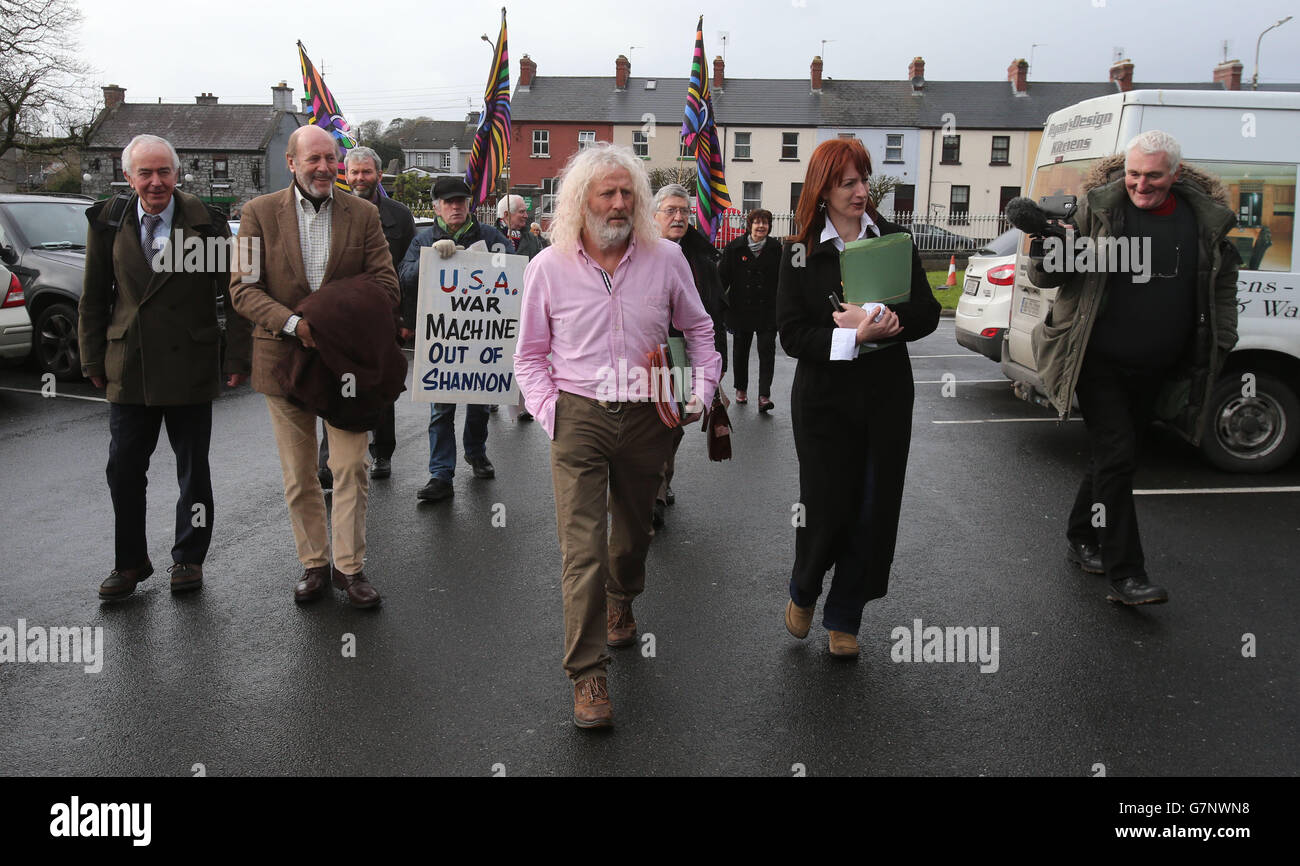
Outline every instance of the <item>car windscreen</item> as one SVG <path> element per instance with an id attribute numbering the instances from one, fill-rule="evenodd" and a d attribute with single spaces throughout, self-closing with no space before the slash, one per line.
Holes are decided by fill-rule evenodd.
<path id="1" fill-rule="evenodd" d="M 995 238 L 977 251 L 977 255 L 984 256 L 1004 256 L 1013 254 L 1019 245 L 1021 233 L 1020 229 L 1012 228 Z"/>
<path id="2" fill-rule="evenodd" d="M 84 249 L 88 226 L 85 214 L 89 204 L 77 202 L 48 201 L 44 202 L 11 202 L 3 205 L 15 227 L 29 248 L 52 249 Z"/>

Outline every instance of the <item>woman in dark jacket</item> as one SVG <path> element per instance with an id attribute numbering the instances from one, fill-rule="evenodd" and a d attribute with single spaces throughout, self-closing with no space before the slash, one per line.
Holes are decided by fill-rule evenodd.
<path id="1" fill-rule="evenodd" d="M 807 635 L 826 572 L 835 569 L 822 614 L 833 656 L 855 657 L 859 650 L 856 638 L 866 601 L 885 596 L 894 551 L 910 440 L 914 385 L 906 343 L 934 332 L 941 312 L 913 247 L 910 300 L 887 307 L 846 305 L 834 313 L 828 294 L 843 300 L 839 258 L 845 242 L 904 230 L 880 217 L 869 197 L 870 156 L 857 138 L 824 141 L 812 154 L 796 216 L 798 231 L 783 247 L 777 295 L 777 318 L 782 346 L 798 362 L 791 394 L 792 421 L 800 472 L 800 495 L 804 519 L 796 530 L 795 557 L 785 618 L 787 629 L 799 639 Z"/>
<path id="2" fill-rule="evenodd" d="M 733 356 L 733 379 L 738 403 L 747 403 L 749 352 L 754 333 L 758 333 L 759 379 L 759 412 L 768 412 L 774 407 L 770 392 L 774 372 L 776 331 L 775 302 L 781 252 L 781 244 L 770 237 L 772 213 L 763 209 L 756 209 L 747 214 L 745 235 L 733 241 L 725 248 L 719 268 L 722 289 L 727 300 L 726 324 L 734 333 Z"/>

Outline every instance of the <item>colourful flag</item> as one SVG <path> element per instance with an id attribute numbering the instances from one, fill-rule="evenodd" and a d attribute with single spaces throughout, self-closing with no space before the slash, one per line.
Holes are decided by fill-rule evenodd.
<path id="1" fill-rule="evenodd" d="M 503 6 L 501 26 L 485 91 L 483 113 L 474 140 L 465 179 L 473 194 L 473 206 L 479 205 L 491 194 L 498 176 L 507 162 L 510 130 L 510 84 L 507 42 L 506 10 Z"/>
<path id="2" fill-rule="evenodd" d="M 355 147 L 357 143 L 332 94 L 306 54 L 302 42 L 297 42 L 305 92 L 310 104 L 309 123 L 324 128 L 336 138 L 340 149 L 336 187 L 350 192 L 347 182 L 344 161 L 347 151 Z M 385 195 L 381 182 L 378 186 L 381 195 Z"/>
<path id="3" fill-rule="evenodd" d="M 709 87 L 703 40 L 703 15 L 697 25 L 695 47 L 685 112 L 685 119 L 681 132 L 687 152 L 695 154 L 697 166 L 697 215 L 699 228 L 712 243 L 722 212 L 731 205 L 724 175 L 724 169 Z"/>

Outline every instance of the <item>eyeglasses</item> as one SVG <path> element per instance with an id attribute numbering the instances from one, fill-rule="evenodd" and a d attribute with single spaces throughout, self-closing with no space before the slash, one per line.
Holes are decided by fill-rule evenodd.
<path id="1" fill-rule="evenodd" d="M 689 215 L 690 211 L 689 207 L 663 207 L 658 211 L 670 216 L 677 216 L 686 217 Z"/>

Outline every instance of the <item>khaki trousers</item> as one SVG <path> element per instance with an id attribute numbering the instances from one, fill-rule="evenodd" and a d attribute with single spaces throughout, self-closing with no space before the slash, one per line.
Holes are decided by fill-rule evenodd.
<path id="1" fill-rule="evenodd" d="M 330 565 L 330 540 L 326 506 L 317 473 L 318 445 L 315 414 L 295 406 L 285 398 L 267 395 L 267 401 L 282 468 L 284 490 L 299 560 L 305 569 Z M 334 479 L 332 510 L 333 561 L 338 572 L 351 575 L 362 571 L 365 557 L 365 531 L 368 490 L 368 433 L 346 431 L 325 423 L 329 446 L 328 464 Z"/>
<path id="2" fill-rule="evenodd" d="M 645 588 L 645 561 L 653 532 L 650 518 L 664 463 L 672 447 L 673 432 L 662 423 L 652 403 L 607 404 L 561 391 L 556 404 L 551 457 L 559 542 L 561 547 L 565 634 L 564 670 L 572 681 L 603 675 L 608 664 L 606 598 L 629 603 Z"/>

